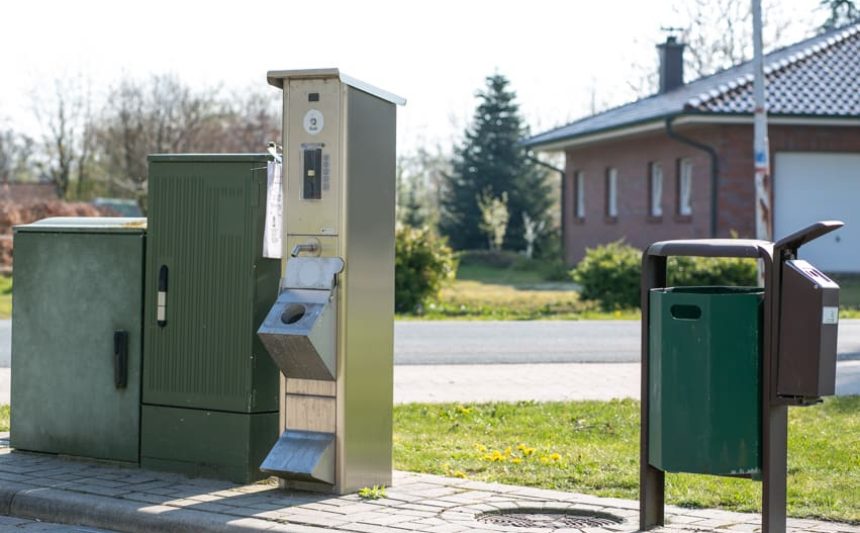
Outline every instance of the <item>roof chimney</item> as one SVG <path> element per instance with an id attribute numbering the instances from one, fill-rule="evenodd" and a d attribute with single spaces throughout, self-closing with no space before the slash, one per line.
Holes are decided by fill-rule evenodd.
<path id="1" fill-rule="evenodd" d="M 660 60 L 659 73 L 659 93 L 661 94 L 672 91 L 684 84 L 683 75 L 683 52 L 686 44 L 678 42 L 676 36 L 668 36 L 665 43 L 657 45 Z"/>

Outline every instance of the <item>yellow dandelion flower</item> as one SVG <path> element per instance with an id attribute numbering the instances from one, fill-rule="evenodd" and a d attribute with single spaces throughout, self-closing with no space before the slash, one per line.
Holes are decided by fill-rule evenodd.
<path id="1" fill-rule="evenodd" d="M 502 462 L 506 459 L 504 455 L 498 450 L 493 450 L 492 452 L 484 455 L 483 458 L 484 460 L 492 462 Z"/>

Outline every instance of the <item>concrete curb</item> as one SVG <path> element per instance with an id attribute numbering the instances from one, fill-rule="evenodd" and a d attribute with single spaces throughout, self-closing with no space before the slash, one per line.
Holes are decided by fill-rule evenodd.
<path id="1" fill-rule="evenodd" d="M 115 530 L 131 533 L 195 533 L 199 532 L 224 533 L 255 532 L 265 531 L 274 532 L 303 532 L 304 528 L 298 525 L 283 525 L 260 519 L 235 517 L 200 511 L 72 492 L 23 484 L 0 481 L 0 514 L 26 519 Z"/>
<path id="2" fill-rule="evenodd" d="M 36 486 L 29 485 L 0 480 L 0 515 L 11 516 L 11 511 L 12 503 L 15 497 L 19 492 L 37 488 Z"/>

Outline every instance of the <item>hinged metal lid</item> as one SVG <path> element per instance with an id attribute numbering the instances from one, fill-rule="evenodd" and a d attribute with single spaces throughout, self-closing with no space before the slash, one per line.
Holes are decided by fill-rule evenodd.
<path id="1" fill-rule="evenodd" d="M 826 234 L 839 229 L 844 226 L 844 222 L 836 220 L 827 220 L 814 223 L 789 235 L 782 238 L 774 244 L 774 248 L 778 253 L 783 250 L 788 250 L 792 255 L 796 254 L 798 249 L 803 245 L 816 239 Z"/>
<path id="2" fill-rule="evenodd" d="M 287 261 L 285 274 L 281 285 L 281 289 L 305 289 L 332 290 L 335 285 L 336 275 L 344 269 L 344 260 L 339 257 L 292 257 Z"/>

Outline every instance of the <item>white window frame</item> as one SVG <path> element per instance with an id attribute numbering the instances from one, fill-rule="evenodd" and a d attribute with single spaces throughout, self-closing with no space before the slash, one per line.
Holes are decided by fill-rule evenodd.
<path id="1" fill-rule="evenodd" d="M 579 220 L 585 219 L 585 176 L 584 172 L 580 170 L 575 172 L 574 179 L 575 194 L 574 199 L 574 217 Z"/>
<path id="2" fill-rule="evenodd" d="M 653 217 L 661 217 L 663 214 L 662 206 L 663 186 L 663 174 L 662 165 L 657 162 L 651 162 L 650 167 L 649 191 L 650 197 L 650 215 Z"/>
<path id="3" fill-rule="evenodd" d="M 678 173 L 679 171 L 678 194 L 678 214 L 682 216 L 688 216 L 692 215 L 692 172 L 693 168 L 690 159 L 684 158 L 679 161 Z"/>
<path id="4" fill-rule="evenodd" d="M 607 169 L 606 182 L 607 189 L 606 194 L 606 215 L 611 218 L 618 218 L 618 173 L 616 168 L 611 167 Z"/>

